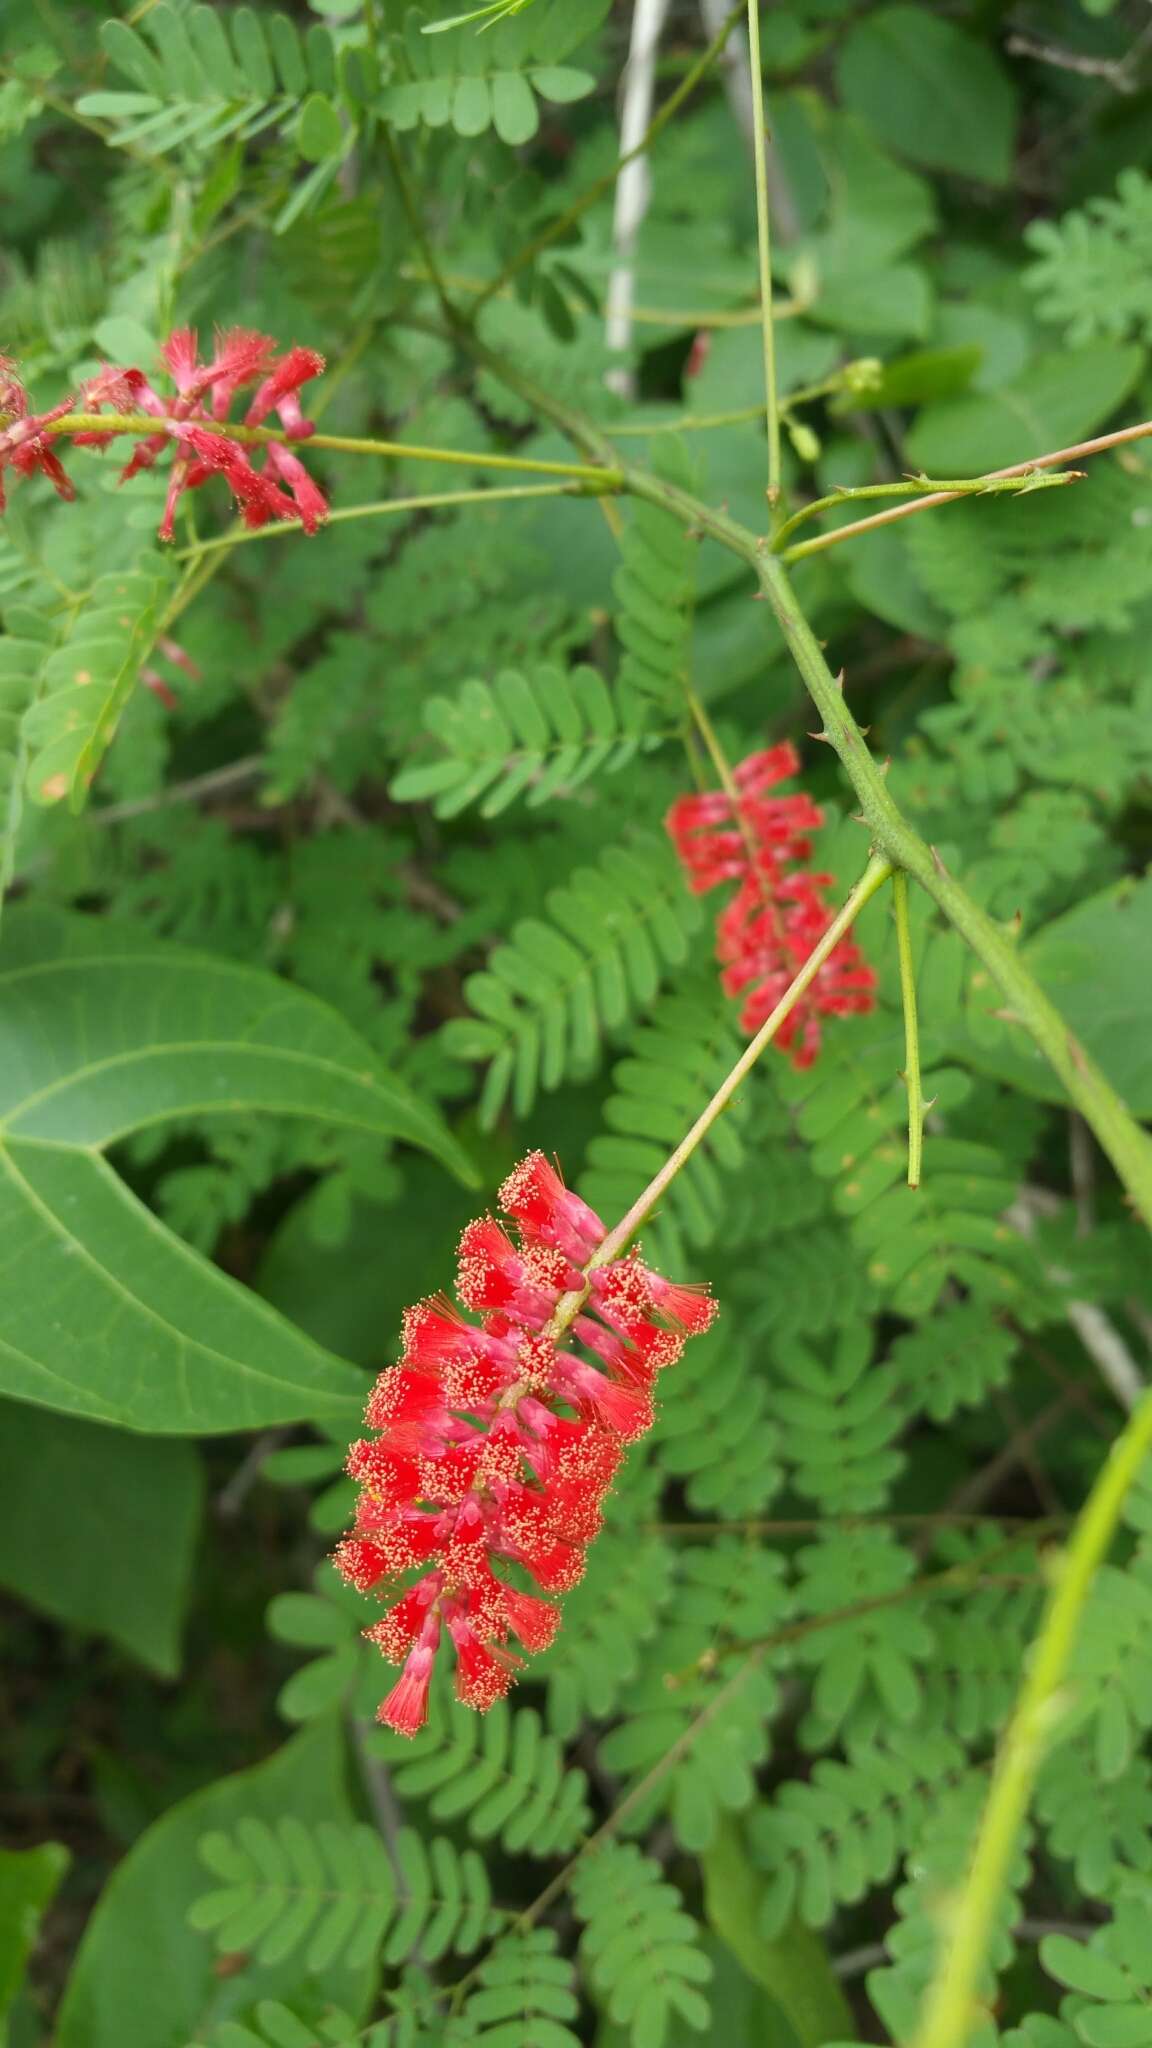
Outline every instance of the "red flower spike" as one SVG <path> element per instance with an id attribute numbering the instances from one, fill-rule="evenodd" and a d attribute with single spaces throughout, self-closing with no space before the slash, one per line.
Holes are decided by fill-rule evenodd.
<path id="1" fill-rule="evenodd" d="M 174 454 L 159 537 L 173 539 L 176 508 L 184 493 L 201 487 L 217 474 L 226 477 L 245 525 L 257 529 L 277 520 L 298 519 L 306 534 L 314 534 L 329 512 L 326 496 L 294 453 L 281 442 L 306 440 L 315 429 L 301 414 L 299 387 L 324 368 L 324 359 L 313 350 L 295 346 L 276 362 L 274 339 L 240 328 L 216 334 L 212 357 L 201 362 L 196 330 L 186 326 L 171 333 L 160 350 L 176 395 L 162 396 L 139 368 L 108 366 L 82 384 L 78 396 L 41 415 L 30 414 L 27 395 L 9 359 L 0 356 L 0 513 L 5 509 L 2 469 L 9 465 L 22 475 L 44 474 L 63 498 L 71 499 L 75 492 L 43 429 L 78 405 L 89 412 L 109 411 L 108 426 L 76 433 L 76 443 L 101 448 L 126 431 L 134 434 L 138 444 L 121 472 L 122 482 L 150 468 L 170 446 Z M 257 424 L 274 410 L 280 423 L 263 447 L 263 466 L 258 470 L 236 432 L 220 433 L 239 390 L 260 380 L 247 420 Z M 154 432 L 125 424 L 128 415 L 142 413 L 157 423 Z"/>
<path id="2" fill-rule="evenodd" d="M 713 1306 L 703 1291 L 666 1281 L 633 1256 L 586 1270 L 605 1237 L 604 1225 L 541 1153 L 532 1153 L 507 1177 L 500 1199 L 518 1227 L 519 1243 L 490 1215 L 469 1224 L 460 1241 L 458 1296 L 484 1320 L 474 1323 L 442 1295 L 418 1302 L 402 1318 L 402 1361 L 382 1373 L 368 1400 L 366 1421 L 379 1435 L 353 1444 L 347 1467 L 361 1487 L 354 1532 L 334 1554 L 340 1572 L 359 1590 L 387 1593 L 394 1603 L 367 1634 L 404 1672 L 380 1711 L 385 1723 L 408 1735 L 422 1726 L 441 1625 L 455 1648 L 457 1699 L 483 1712 L 507 1691 L 522 1660 L 505 1646 L 511 1634 L 530 1655 L 548 1647 L 559 1624 L 559 1609 L 502 1576 L 510 1565 L 525 1571 L 542 1593 L 562 1593 L 577 1585 L 625 1446 L 652 1425 L 655 1375 L 679 1356 L 688 1333 L 708 1326 Z M 570 1290 L 587 1297 L 579 1314 L 555 1327 L 557 1305 Z"/>
<path id="3" fill-rule="evenodd" d="M 729 881 L 739 885 L 716 922 L 716 956 L 722 967 L 721 984 L 728 995 L 745 997 L 739 1015 L 740 1028 L 750 1036 L 762 1027 L 831 923 L 833 915 L 821 892 L 833 879 L 802 866 L 811 858 L 811 836 L 823 822 L 823 814 L 805 793 L 766 794 L 799 770 L 796 748 L 788 742 L 749 756 L 734 769 L 735 798 L 726 791 L 686 794 L 673 802 L 665 821 L 690 889 L 698 895 Z M 876 977 L 850 936 L 840 940 L 778 1031 L 774 1044 L 800 1067 L 811 1065 L 820 1052 L 822 1017 L 872 1010 Z M 660 1305 L 668 1320 L 679 1320 L 669 1296 Z M 681 1326 L 689 1333 L 708 1325 L 684 1320 Z"/>

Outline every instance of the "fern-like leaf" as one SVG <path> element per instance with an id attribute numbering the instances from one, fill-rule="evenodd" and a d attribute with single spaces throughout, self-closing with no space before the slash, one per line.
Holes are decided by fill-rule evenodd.
<path id="1" fill-rule="evenodd" d="M 156 158 L 185 153 L 200 160 L 226 145 L 242 144 L 269 133 L 287 132 L 298 156 L 313 167 L 282 206 L 273 226 L 281 232 L 326 193 L 355 137 L 362 113 L 374 95 L 374 75 L 356 50 L 339 49 L 328 27 L 315 21 L 303 35 L 285 13 L 261 13 L 248 5 L 226 10 L 200 3 L 187 9 L 162 2 L 141 18 L 139 29 L 120 19 L 104 23 L 100 38 L 112 66 L 131 82 L 131 90 L 101 90 L 81 97 L 77 110 L 87 118 L 105 122 L 111 145 Z"/>
<path id="2" fill-rule="evenodd" d="M 646 707 L 621 685 L 611 695 L 597 671 L 584 664 L 567 671 L 556 665 L 544 665 L 530 672 L 503 671 L 489 683 L 478 678 L 468 680 L 454 699 L 434 695 L 424 706 L 424 724 L 442 751 L 439 760 L 406 766 L 390 785 L 396 802 L 431 801 L 436 816 L 447 819 L 478 803 L 482 817 L 496 817 L 523 795 L 528 809 L 567 795 L 599 773 L 614 774 L 669 734 L 653 734 Z"/>
<path id="3" fill-rule="evenodd" d="M 514 1710 L 501 1701 L 484 1717 L 460 1709 L 440 1691 L 434 1697 L 428 1723 L 411 1742 L 382 1733 L 369 1739 L 387 1758 L 397 1791 L 406 1798 L 424 1800 L 434 1821 L 462 1821 L 476 1842 L 499 1840 L 507 1852 L 547 1856 L 570 1851 L 589 1823 L 586 1776 L 580 1769 L 566 1766 L 558 1740 L 544 1730 L 539 1714 L 530 1706 Z"/>
<path id="4" fill-rule="evenodd" d="M 707 1983 L 713 1971 L 699 1944 L 699 1930 L 675 1886 L 665 1880 L 659 1865 L 634 1846 L 610 1843 L 580 1863 L 573 1884 L 573 1905 L 585 1925 L 579 1953 L 593 1987 L 602 2000 L 610 2020 L 627 2029 L 634 2048 L 663 2048 L 673 2014 L 700 2032 L 708 2027 L 711 2017 L 708 1999 L 699 1987 Z"/>
<path id="5" fill-rule="evenodd" d="M 739 1648 L 754 1643 L 790 1614 L 791 1602 L 780 1557 L 722 1538 L 704 1550 L 687 1552 L 679 1561 L 674 1608 L 658 1638 L 646 1651 L 638 1677 L 625 1689 L 619 1704 L 621 1724 L 600 1740 L 600 1759 L 608 1769 L 641 1776 L 665 1758 L 672 1747 L 687 1738 L 685 1748 L 631 1815 L 638 1828 L 666 1808 L 682 1846 L 696 1852 L 712 1844 L 722 1813 L 746 1810 L 755 1796 L 755 1772 L 768 1755 L 768 1729 L 778 1703 L 777 1681 L 765 1655 Z M 705 1709 L 709 1712 L 703 1740 L 692 1739 Z M 730 1652 L 722 1660 L 715 1654 L 720 1643 Z"/>
<path id="6" fill-rule="evenodd" d="M 858 1753 L 852 1763 L 825 1760 L 815 1763 L 809 1781 L 785 1783 L 768 1806 L 757 1809 L 747 1827 L 752 1855 L 767 1877 L 762 1906 L 763 1932 L 768 1939 L 776 1938 L 794 1913 L 813 1929 L 826 1925 L 839 1904 L 855 1903 L 891 1877 L 903 1852 L 920 1837 L 945 1786 L 958 1782 L 969 1766 L 960 1745 L 938 1733 L 917 1730 L 895 1747 L 876 1747 Z"/>
<path id="7" fill-rule="evenodd" d="M 604 6 L 584 4 L 534 8 L 493 28 L 481 40 L 466 21 L 433 35 L 421 32 L 431 24 L 416 9 L 409 12 L 403 37 L 394 42 L 396 76 L 382 94 L 381 109 L 392 126 L 402 132 L 422 124 L 431 128 L 452 127 L 458 135 L 471 139 L 492 129 L 505 144 L 522 145 L 535 137 L 540 124 L 538 100 L 563 104 L 583 98 L 595 88 L 594 76 L 560 61 L 580 44 L 603 13 Z"/>
<path id="8" fill-rule="evenodd" d="M 613 1713 L 622 1692 L 640 1669 L 643 1647 L 655 1634 L 673 1593 L 673 1565 L 670 1550 L 658 1537 L 607 1532 L 590 1551 L 587 1571 L 579 1586 L 566 1597 L 564 1623 L 551 1649 L 534 1664 L 535 1674 L 547 1681 L 547 1725 L 564 1740 L 576 1734 L 585 1716 L 603 1722 Z"/>
<path id="9" fill-rule="evenodd" d="M 552 1090 L 566 1078 L 585 1078 L 596 1068 L 604 1031 L 624 1024 L 634 1009 L 651 1002 L 666 971 L 687 958 L 689 935 L 699 926 L 699 906 L 683 891 L 671 851 L 656 838 L 637 837 L 626 845 L 607 848 L 596 867 L 581 868 L 544 899 L 551 921 L 524 918 L 514 926 L 510 940 L 491 953 L 486 971 L 469 976 L 464 990 L 474 1016 L 448 1022 L 443 1033 L 444 1048 L 462 1057 L 490 1062 L 479 1109 L 483 1123 L 490 1127 L 510 1094 L 517 1115 L 528 1114 L 540 1089 Z"/>
<path id="10" fill-rule="evenodd" d="M 895 2041 L 913 2037 L 926 1991 L 938 1967 L 949 1905 L 970 1867 L 973 1840 L 988 1792 L 984 1773 L 972 1772 L 950 1791 L 943 1790 L 923 1812 L 909 1847 L 907 1880 L 894 1895 L 899 1917 L 885 1939 L 893 1965 L 871 1972 L 867 1980 L 870 1999 Z M 997 1896 L 995 1923 L 982 1963 L 978 1991 L 991 2000 L 997 1974 L 1011 1963 L 1015 1950 L 1012 1931 L 1021 1914 L 1020 1895 L 1031 1875 L 1026 1844 L 1018 1842 L 1007 1880 Z"/>
<path id="11" fill-rule="evenodd" d="M 695 545 L 680 520 L 660 507 L 644 502 L 635 504 L 620 544 L 621 562 L 612 582 L 617 604 L 616 631 L 623 650 L 619 681 L 631 692 L 654 703 L 667 716 L 683 710 L 685 688 L 690 676 L 692 618 L 695 594 Z M 663 474 L 674 468 L 673 481 L 685 481 L 675 456 L 662 448 L 656 465 Z"/>
<path id="12" fill-rule="evenodd" d="M 1141 171 L 1130 167 L 1119 174 L 1115 197 L 1095 196 L 1083 207 L 1067 213 L 1059 223 L 1038 220 L 1025 229 L 1025 239 L 1039 254 L 1024 274 L 1024 282 L 1035 293 L 1040 316 L 1061 326 L 1073 345 L 1100 337 L 1152 337 L 1152 181 Z"/>
<path id="13" fill-rule="evenodd" d="M 479 1988 L 467 1995 L 464 2010 L 465 2021 L 473 2031 L 459 2037 L 479 2044 L 479 2048 L 581 2048 L 577 2036 L 566 2023 L 578 2016 L 572 1964 L 556 1953 L 556 1934 L 549 1928 L 532 1928 L 510 1935 L 498 1943 L 479 1968 Z"/>
<path id="14" fill-rule="evenodd" d="M 904 1425 L 905 1413 L 898 1376 L 892 1365 L 872 1365 L 872 1329 L 861 1320 L 843 1329 L 827 1362 L 808 1344 L 784 1339 L 774 1347 L 774 1380 L 770 1405 L 797 1491 L 832 1514 L 865 1513 L 882 1506 L 905 1460 L 893 1443 Z"/>
<path id="15" fill-rule="evenodd" d="M 306 1969 L 318 1973 L 342 1957 L 350 1967 L 363 1967 L 379 1954 L 386 1962 L 399 1963 L 418 1945 L 425 1960 L 476 1949 L 492 1924 L 488 1879 L 480 1858 L 471 1850 L 460 1851 L 444 1837 L 423 1838 L 410 1828 L 399 1829 L 394 1846 L 395 1864 L 377 1833 L 368 1826 L 321 1823 L 311 1827 L 289 1814 L 273 1826 L 251 1816 L 230 1832 L 212 1832 L 200 1840 L 201 1858 L 223 1885 L 201 1896 L 190 1909 L 191 1925 L 212 1932 L 222 1952 L 252 1951 L 262 1963 L 274 1964 L 303 1949 Z"/>
<path id="16" fill-rule="evenodd" d="M 306 2020 L 298 2013 L 276 2000 L 261 2000 L 256 2005 L 249 2020 L 228 2020 L 220 2023 L 198 2042 L 187 2044 L 187 2048 L 230 2048 L 387 2048 L 392 2048 L 386 2022 L 379 2028 L 362 2028 L 352 2015 L 338 2008 L 328 2007 L 318 2018 Z"/>

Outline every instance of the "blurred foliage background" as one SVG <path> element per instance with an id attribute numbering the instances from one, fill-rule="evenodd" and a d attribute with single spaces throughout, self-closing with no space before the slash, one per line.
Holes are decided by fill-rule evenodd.
<path id="1" fill-rule="evenodd" d="M 0 779 L 4 832 L 0 1576 L 5 1664 L 0 1999 L 12 2048 L 306 2048 L 316 2041 L 662 2048 L 906 2037 L 1039 1610 L 1038 1542 L 1077 1506 L 1148 1369 L 1152 1299 L 1146 1244 L 1080 1122 L 926 901 L 913 906 L 930 1117 L 923 1192 L 905 1189 L 903 1039 L 889 911 L 871 905 L 860 938 L 882 981 L 875 1015 L 832 1023 L 810 1072 L 770 1054 L 648 1234 L 666 1267 L 710 1278 L 725 1315 L 668 1379 L 656 1432 L 632 1455 L 556 1645 L 484 1722 L 444 1699 L 414 1745 L 372 1727 L 385 1673 L 357 1632 L 372 1616 L 324 1563 L 351 1503 L 341 1467 L 369 1373 L 392 1358 L 404 1304 L 447 1283 L 457 1233 L 529 1144 L 544 1147 L 610 1222 L 631 1202 L 740 1049 L 712 959 L 711 916 L 685 890 L 661 824 L 673 796 L 710 778 L 695 701 L 731 759 L 790 737 L 826 818 L 818 858 L 846 892 L 867 849 L 791 664 L 741 565 L 710 543 L 563 494 L 395 511 L 390 502 L 484 486 L 486 454 L 572 461 L 556 406 L 759 529 L 767 527 L 747 49 L 740 27 L 653 145 L 624 347 L 608 350 L 614 186 L 633 12 L 625 0 L 536 0 L 512 19 L 437 33 L 396 0 L 241 6 L 8 0 L 0 68 L 0 344 L 42 408 L 109 359 L 152 369 L 173 326 L 248 325 L 327 354 L 312 409 L 325 431 L 458 451 L 461 461 L 310 454 L 337 514 L 323 535 L 236 532 L 209 490 L 165 554 L 155 539 L 164 482 L 76 450 L 77 505 L 20 483 L 0 527 Z M 1152 19 L 1144 0 L 794 0 L 762 10 L 787 504 L 899 476 L 970 477 L 1138 420 L 1152 409 Z M 909 816 L 1000 920 L 1137 1114 L 1150 1114 L 1152 485 L 1140 442 L 1095 459 L 1073 487 L 953 505 L 805 557 L 796 587 Z M 1022 2048 L 1138 2048 L 1152 2037 L 1152 1511 L 1145 1491 L 1100 1586 L 996 1950 L 986 2029 Z M 673 0 L 653 62 L 656 103 L 685 82 L 722 15 Z M 300 1057 L 289 1074 L 238 1057 L 267 1012 Z M 54 798 L 85 744 L 100 767 L 76 808 Z M 96 665 L 100 721 L 70 691 L 79 653 Z M 440 291 L 476 326 L 468 346 L 445 318 Z"/>

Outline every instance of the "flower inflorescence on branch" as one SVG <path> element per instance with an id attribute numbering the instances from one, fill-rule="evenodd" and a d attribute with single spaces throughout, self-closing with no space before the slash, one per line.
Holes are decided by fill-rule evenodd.
<path id="1" fill-rule="evenodd" d="M 834 877 L 811 869 L 812 834 L 822 826 L 825 815 L 806 793 L 768 794 L 800 770 L 800 758 L 790 741 L 748 756 L 732 771 L 731 788 L 679 796 L 666 815 L 666 826 L 693 893 L 702 894 L 731 881 L 738 886 L 716 922 L 716 953 L 726 994 L 743 998 L 739 1025 L 749 1036 L 758 1031 L 833 920 L 823 893 Z M 800 1069 L 812 1065 L 821 1048 L 821 1018 L 871 1011 L 877 978 L 853 939 L 846 935 L 829 955 L 774 1040 Z"/>
<path id="2" fill-rule="evenodd" d="M 583 1575 L 585 1549 L 601 1527 L 603 1503 L 627 1445 L 652 1427 L 656 1376 L 678 1359 L 686 1338 L 710 1326 L 716 1306 L 703 1288 L 670 1282 L 633 1253 L 595 1263 L 607 1233 L 599 1216 L 566 1186 L 543 1153 L 533 1151 L 504 1181 L 498 1201 L 516 1228 L 516 1242 L 491 1215 L 468 1224 L 460 1242 L 455 1294 L 474 1322 L 445 1296 L 424 1300 L 405 1312 L 401 1360 L 380 1375 L 365 1412 L 373 1435 L 353 1444 L 347 1467 L 361 1489 L 354 1532 L 337 1548 L 336 1564 L 359 1591 L 391 1589 L 413 1569 L 421 1574 L 366 1634 L 404 1672 L 380 1708 L 380 1720 L 409 1736 L 424 1723 L 434 1663 L 446 1633 L 456 1652 L 456 1697 L 483 1712 L 507 1692 L 522 1659 L 506 1647 L 512 1635 L 528 1653 L 546 1649 L 559 1624 L 559 1609 L 539 1594 L 569 1591 Z M 532 1593 L 505 1574 L 510 1571 L 538 1588 Z M 560 1344 L 567 1331 L 580 1349 Z"/>
<path id="3" fill-rule="evenodd" d="M 75 444 L 103 448 L 121 434 L 135 435 L 138 445 L 122 472 L 121 482 L 152 467 L 169 446 L 174 451 L 159 537 L 173 540 L 175 511 L 181 498 L 219 474 L 226 480 L 246 528 L 260 528 L 276 520 L 295 519 L 312 535 L 329 511 L 325 495 L 287 443 L 307 440 L 315 430 L 301 410 L 300 389 L 324 370 L 324 356 L 297 344 L 278 357 L 272 337 L 237 328 L 217 334 L 212 355 L 202 363 L 195 329 L 175 329 L 160 351 L 176 390 L 162 395 L 140 368 L 107 366 L 81 384 L 78 394 L 39 414 L 30 410 L 28 396 L 11 360 L 0 356 L 0 512 L 4 509 L 3 471 L 6 466 L 25 476 L 44 474 L 62 498 L 71 502 L 76 492 L 52 444 L 52 427 L 78 409 L 85 414 L 110 414 L 107 428 L 75 431 Z M 244 429 L 260 428 L 275 414 L 281 431 L 263 441 L 263 465 L 258 469 L 236 431 L 225 431 L 236 395 L 256 385 L 242 422 Z"/>

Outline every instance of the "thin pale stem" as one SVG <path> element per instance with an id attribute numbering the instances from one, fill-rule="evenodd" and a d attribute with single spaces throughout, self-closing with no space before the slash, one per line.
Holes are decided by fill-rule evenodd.
<path id="1" fill-rule="evenodd" d="M 743 14 L 746 0 L 738 0 L 712 39 L 656 113 L 639 143 L 620 157 L 554 220 L 516 254 L 497 277 L 491 280 L 479 294 L 472 308 L 473 318 L 485 304 L 575 225 L 591 207 L 615 187 L 620 174 L 632 160 L 646 152 L 713 65 Z"/>
<path id="2" fill-rule="evenodd" d="M 866 903 L 888 880 L 893 870 L 886 861 L 874 859 L 765 1022 L 689 1130 L 620 1222 L 607 1234 L 584 1268 L 586 1277 L 620 1257 L 654 1210 L 662 1197 L 720 1117 L 747 1076 Z M 589 1295 L 589 1280 L 562 1296 L 547 1326 L 547 1335 L 555 1341 L 568 1329 Z"/>
<path id="3" fill-rule="evenodd" d="M 460 467 L 540 474 L 579 479 L 607 490 L 620 489 L 623 472 L 589 465 L 547 461 L 524 457 L 429 447 L 373 438 L 341 436 L 317 433 L 292 446 L 390 458 L 420 460 Z M 159 418 L 146 414 L 91 414 L 75 412 L 48 423 L 42 431 L 55 437 L 84 432 L 149 436 L 168 431 L 175 435 L 192 423 L 198 431 L 214 433 L 250 447 L 284 443 L 284 432 L 263 427 L 170 418 Z"/>
<path id="4" fill-rule="evenodd" d="M 854 521 L 804 542 L 787 551 L 787 559 L 793 560 L 841 543 L 845 540 L 951 501 L 965 494 L 955 487 L 919 496 L 858 521 Z M 1072 445 L 990 473 L 978 482 L 984 483 L 1028 475 L 1030 471 L 1052 467 L 1140 440 L 1152 434 L 1152 421 L 1145 421 L 1130 427 Z"/>
<path id="5" fill-rule="evenodd" d="M 446 321 L 454 330 L 460 323 L 460 318 L 450 296 L 422 215 L 392 130 L 386 122 L 381 125 L 385 149 L 405 214 Z"/>
<path id="6" fill-rule="evenodd" d="M 686 687 L 685 694 L 691 715 L 698 729 L 721 786 L 734 808 L 739 804 L 739 792 L 732 770 L 709 715 L 695 691 L 690 687 Z"/>
<path id="7" fill-rule="evenodd" d="M 590 1261 L 590 1271 L 617 1259 L 651 1215 L 671 1183 L 709 1133 L 741 1085 L 862 910 L 893 873 L 891 864 L 884 858 L 873 858 L 860 880 L 780 1000 L 679 1145 L 618 1224 L 605 1238 Z"/>
<path id="8" fill-rule="evenodd" d="M 805 684 L 822 717 L 824 733 L 838 755 L 855 790 L 876 852 L 920 882 L 987 968 L 1021 1027 L 1030 1033 L 1097 1136 L 1139 1212 L 1152 1227 L 1152 1142 L 1021 960 L 1017 946 L 950 875 L 937 854 L 902 816 L 845 700 L 842 681 L 832 674 L 820 645 L 798 605 L 781 560 L 771 554 L 766 540 L 679 488 L 642 470 L 626 469 L 624 489 L 677 513 L 690 528 L 715 537 L 752 566 Z"/>
<path id="9" fill-rule="evenodd" d="M 767 148 L 760 36 L 760 0 L 748 0 L 747 12 L 753 107 L 753 132 L 760 295 L 760 308 L 768 449 L 768 496 L 774 510 L 779 501 L 781 480 L 780 424 L 772 298 L 770 210 L 767 169 Z"/>
<path id="10" fill-rule="evenodd" d="M 919 477 L 855 487 L 838 487 L 831 493 L 805 505 L 779 528 L 774 537 L 773 551 L 782 554 L 785 560 L 793 560 L 813 550 L 813 543 L 805 542 L 786 549 L 782 544 L 802 524 L 824 512 L 861 500 L 888 497 L 917 499 L 916 507 L 904 507 L 901 516 L 930 500 L 920 500 L 918 493 L 931 492 L 931 503 L 944 503 L 955 497 L 1005 494 L 1027 495 L 1036 490 L 1063 486 L 1084 479 L 1085 472 L 1069 471 L 1050 474 L 1040 470 L 1011 477 L 989 475 L 977 478 L 942 481 Z M 821 545 L 826 544 L 830 536 L 824 535 L 818 537 Z M 838 534 L 848 530 L 840 528 L 831 530 Z M 868 522 L 854 522 L 857 529 Z"/>
<path id="11" fill-rule="evenodd" d="M 911 2048 L 962 2048 L 978 2018 L 978 1985 L 1037 1773 L 1061 1715 L 1061 1694 L 1093 1582 L 1114 1538 L 1125 1499 L 1152 1448 L 1152 1396 L 1147 1396 L 1115 1441 L 1078 1520 L 1064 1554 L 1028 1666 L 1028 1674 L 999 1752 L 967 1879 L 949 1914 L 949 1939 L 939 1969 L 927 1992 L 922 2021 Z"/>
<path id="12" fill-rule="evenodd" d="M 908 1099 L 908 1187 L 919 1189 L 921 1177 L 925 1107 L 922 1088 L 916 983 L 910 924 L 907 875 L 898 869 L 893 875 L 892 884 L 905 1038 L 905 1065 L 904 1076 Z"/>
<path id="13" fill-rule="evenodd" d="M 989 1574 L 987 1564 L 1018 1550 L 1025 1541 L 1040 1540 L 1051 1531 L 1051 1521 L 1036 1521 L 980 1558 L 912 1581 L 899 1589 L 792 1623 L 761 1639 L 710 1646 L 698 1659 L 665 1677 L 665 1684 L 670 1690 L 714 1668 L 719 1659 L 752 1651 L 782 1648 L 829 1627 L 847 1624 L 863 1616 L 907 1604 L 921 1597 L 958 1591 L 971 1592 L 993 1586 L 1032 1584 L 1037 1582 L 1037 1573 Z"/>
<path id="14" fill-rule="evenodd" d="M 578 482 L 558 482 L 535 485 L 479 488 L 472 490 L 414 495 L 331 510 L 324 523 L 328 526 L 368 517 L 398 515 L 424 510 L 572 495 L 586 495 L 585 488 Z M 300 519 L 290 518 L 257 529 L 235 528 L 224 534 L 179 551 L 171 558 L 177 561 L 195 559 L 212 552 L 301 531 Z"/>

